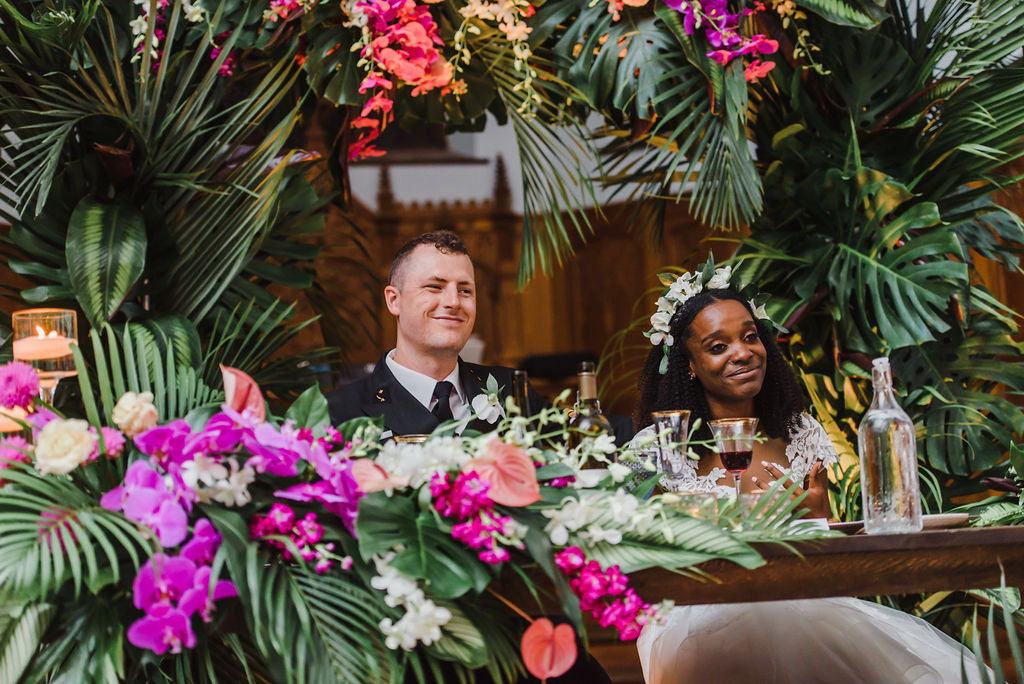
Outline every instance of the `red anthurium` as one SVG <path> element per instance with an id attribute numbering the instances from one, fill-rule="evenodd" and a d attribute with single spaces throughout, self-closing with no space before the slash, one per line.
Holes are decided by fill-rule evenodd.
<path id="1" fill-rule="evenodd" d="M 225 403 L 233 409 L 239 412 L 248 409 L 254 418 L 261 421 L 265 419 L 265 403 L 259 387 L 249 375 L 235 368 L 221 365 L 221 369 L 225 390 Z"/>
<path id="2" fill-rule="evenodd" d="M 554 625 L 548 618 L 538 618 L 524 632 L 521 642 L 521 654 L 527 670 L 534 676 L 544 681 L 549 677 L 560 676 L 569 670 L 577 658 L 577 648 L 574 631 L 569 624 Z"/>
<path id="3" fill-rule="evenodd" d="M 490 485 L 487 494 L 490 499 L 499 504 L 512 507 L 522 507 L 538 501 L 540 497 L 539 486 L 533 461 L 525 451 L 516 445 L 505 443 L 495 437 L 487 445 L 487 452 L 485 456 L 469 460 L 463 467 L 463 472 L 475 471 L 479 477 Z"/>

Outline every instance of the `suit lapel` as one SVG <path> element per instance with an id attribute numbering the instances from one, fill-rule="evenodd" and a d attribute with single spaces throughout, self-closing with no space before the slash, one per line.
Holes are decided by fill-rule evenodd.
<path id="1" fill-rule="evenodd" d="M 398 382 L 382 357 L 369 378 L 368 396 L 364 396 L 361 408 L 365 415 L 373 417 L 383 416 L 385 427 L 397 435 L 412 434 L 430 434 L 438 424 L 437 419 Z"/>

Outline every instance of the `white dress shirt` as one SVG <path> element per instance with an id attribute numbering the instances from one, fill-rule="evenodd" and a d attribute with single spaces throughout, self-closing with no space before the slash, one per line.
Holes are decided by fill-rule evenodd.
<path id="1" fill-rule="evenodd" d="M 395 351 L 393 348 L 387 355 L 385 360 L 389 368 L 396 379 L 409 393 L 427 409 L 432 412 L 437 401 L 433 394 L 437 381 L 429 376 L 403 366 L 396 362 L 393 357 Z M 464 420 L 471 415 L 469 404 L 460 380 L 458 363 L 455 368 L 444 380 L 452 383 L 454 389 L 449 398 L 452 414 L 455 420 Z"/>

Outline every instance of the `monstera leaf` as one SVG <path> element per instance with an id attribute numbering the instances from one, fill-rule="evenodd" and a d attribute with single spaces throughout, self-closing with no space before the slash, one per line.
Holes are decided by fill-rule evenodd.
<path id="1" fill-rule="evenodd" d="M 144 270 L 147 241 L 144 221 L 141 212 L 126 204 L 107 204 L 87 197 L 81 201 L 71 215 L 66 240 L 66 252 L 70 281 L 76 297 L 84 313 L 95 328 L 114 316 Z"/>

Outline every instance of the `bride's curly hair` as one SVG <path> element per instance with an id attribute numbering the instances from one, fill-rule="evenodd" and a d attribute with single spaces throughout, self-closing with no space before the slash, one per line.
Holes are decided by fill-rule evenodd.
<path id="1" fill-rule="evenodd" d="M 706 422 L 712 418 L 703 387 L 698 379 L 689 374 L 689 356 L 686 343 L 691 334 L 691 324 L 699 312 L 716 301 L 739 301 L 755 320 L 759 337 L 766 350 L 766 368 L 762 388 L 754 400 L 756 416 L 759 420 L 759 428 L 772 438 L 781 438 L 788 442 L 791 430 L 796 427 L 804 406 L 803 395 L 796 377 L 774 342 L 772 332 L 757 319 L 746 300 L 731 289 L 713 289 L 700 292 L 679 306 L 670 323 L 670 331 L 675 343 L 670 347 L 667 372 L 663 375 L 658 372 L 663 356 L 661 345 L 652 348 L 643 367 L 639 380 L 640 399 L 633 415 L 634 427 L 638 430 L 652 423 L 651 412 L 659 410 L 687 409 L 691 411 L 691 423 L 698 417 L 702 419 L 702 426 L 695 439 L 711 439 L 711 434 Z"/>

